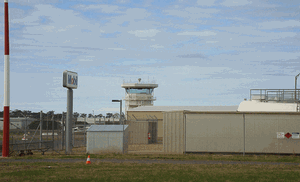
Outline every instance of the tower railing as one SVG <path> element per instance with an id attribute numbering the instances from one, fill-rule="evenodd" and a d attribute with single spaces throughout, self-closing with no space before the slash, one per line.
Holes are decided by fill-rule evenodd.
<path id="1" fill-rule="evenodd" d="M 145 97 L 130 95 L 126 95 L 125 98 L 122 99 L 126 101 L 128 100 L 137 101 L 141 100 L 150 101 L 155 101 L 156 99 L 156 97 L 150 96 L 145 96 Z"/>
<path id="2" fill-rule="evenodd" d="M 256 100 L 268 102 L 268 101 L 281 102 L 289 102 L 287 103 L 299 102 L 300 96 L 300 89 L 250 89 L 250 100 Z"/>

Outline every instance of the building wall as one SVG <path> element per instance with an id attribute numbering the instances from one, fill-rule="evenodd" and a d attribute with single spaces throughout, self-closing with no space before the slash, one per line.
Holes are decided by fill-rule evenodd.
<path id="1" fill-rule="evenodd" d="M 184 119 L 184 115 L 183 111 L 176 111 L 172 112 L 164 112 L 163 123 L 163 137 L 164 153 L 181 153 L 181 155 L 184 151 L 185 141 L 184 142 L 185 135 L 184 137 L 185 130 Z"/>
<path id="2" fill-rule="evenodd" d="M 282 132 L 286 133 L 288 132 L 292 134 L 292 132 L 300 132 L 300 115 L 290 114 L 246 114 L 245 116 L 246 126 L 245 124 L 246 132 L 246 152 L 251 152 L 274 153 L 300 153 L 300 139 L 290 138 L 288 140 L 285 136 L 282 140 L 277 138 L 277 132 Z"/>
<path id="3" fill-rule="evenodd" d="M 24 129 L 26 124 L 26 120 L 25 119 L 21 119 L 13 118 L 14 119 L 10 119 L 10 124 L 9 128 L 12 129 Z M 28 118 L 27 121 L 27 126 L 31 124 L 31 122 L 35 121 L 33 120 L 35 119 Z M 3 121 L 0 121 L 0 130 L 3 130 Z"/>
<path id="4" fill-rule="evenodd" d="M 244 126 L 243 113 L 186 113 L 186 152 L 244 152 Z M 277 138 L 277 132 L 289 133 L 298 132 L 300 133 L 300 113 L 244 113 L 245 117 L 245 152 L 254 153 L 300 153 L 300 139 L 290 138 L 289 139 L 285 137 L 281 139 Z"/>
<path id="5" fill-rule="evenodd" d="M 216 151 L 219 152 L 229 152 L 233 151 L 238 152 L 243 152 L 243 114 L 186 114 L 186 151 L 193 152 L 201 151 L 206 152 Z"/>

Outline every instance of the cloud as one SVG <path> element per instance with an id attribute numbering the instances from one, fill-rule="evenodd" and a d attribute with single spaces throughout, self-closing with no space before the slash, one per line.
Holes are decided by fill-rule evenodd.
<path id="1" fill-rule="evenodd" d="M 217 34 L 211 31 L 207 31 L 195 32 L 191 32 L 185 31 L 187 32 L 183 32 L 176 34 L 179 35 L 183 35 L 198 36 L 208 36 L 217 35 Z"/>
<path id="2" fill-rule="evenodd" d="M 220 42 L 218 41 L 206 41 L 206 43 L 211 43 L 211 44 Z"/>
<path id="3" fill-rule="evenodd" d="M 197 3 L 198 5 L 203 6 L 213 6 L 215 4 L 216 0 L 198 0 Z"/>
<path id="4" fill-rule="evenodd" d="M 206 8 L 192 7 L 187 7 L 183 9 L 169 9 L 163 10 L 163 14 L 164 12 L 165 14 L 177 17 L 181 17 L 189 19 L 190 22 L 197 22 L 203 18 L 212 18 L 212 15 L 219 12 L 221 10 L 211 8 L 207 9 Z"/>
<path id="5" fill-rule="evenodd" d="M 72 7 L 75 9 L 76 9 L 84 11 L 98 11 L 102 13 L 122 13 L 122 11 L 120 11 L 120 7 L 118 6 L 113 5 L 99 4 L 94 4 L 92 5 L 77 5 Z"/>
<path id="6" fill-rule="evenodd" d="M 142 30 L 128 31 L 128 33 L 133 34 L 137 37 L 152 37 L 157 36 L 155 35 L 161 31 L 154 29 L 149 29 L 147 30 Z"/>
<path id="7" fill-rule="evenodd" d="M 300 27 L 300 21 L 294 20 L 288 20 L 286 21 L 270 21 L 259 23 L 258 22 L 258 27 L 261 29 L 279 29 L 290 28 L 288 29 Z"/>
<path id="8" fill-rule="evenodd" d="M 224 0 L 226 1 L 221 4 L 228 7 L 235 6 L 242 6 L 250 4 L 252 4 L 252 1 L 244 0 Z"/>
<path id="9" fill-rule="evenodd" d="M 176 57 L 185 58 L 205 58 L 207 57 L 202 54 L 186 54 L 184 55 L 179 55 Z"/>
<path id="10" fill-rule="evenodd" d="M 116 50 L 117 51 L 121 50 L 122 51 L 127 49 L 121 48 L 107 48 L 111 50 Z"/>
<path id="11" fill-rule="evenodd" d="M 160 49 L 164 48 L 164 46 L 156 44 L 154 45 L 149 46 L 156 49 Z"/>

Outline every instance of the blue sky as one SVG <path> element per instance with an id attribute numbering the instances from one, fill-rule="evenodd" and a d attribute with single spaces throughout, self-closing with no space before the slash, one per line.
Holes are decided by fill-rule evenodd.
<path id="1" fill-rule="evenodd" d="M 123 81 L 135 81 L 140 78 L 145 81 L 155 81 L 159 86 L 154 93 L 156 98 L 155 105 L 162 106 L 193 106 L 238 105 L 245 98 L 249 98 L 249 90 L 256 88 L 277 88 L 294 89 L 294 77 L 300 72 L 299 55 L 300 1 L 272 0 L 237 0 L 183 1 L 179 0 L 169 1 L 132 1 L 122 0 L 112 1 L 84 0 L 9 0 L 10 16 L 11 109 L 61 112 L 66 110 L 66 89 L 62 87 L 62 74 L 64 70 L 76 71 L 79 76 L 79 84 L 78 89 L 74 91 L 74 112 L 85 113 L 92 113 L 93 109 L 97 113 L 118 112 L 119 108 L 118 103 L 111 103 L 111 99 L 119 99 L 125 97 L 125 92 L 121 87 Z M 3 51 L 3 5 L 2 3 L 0 22 L 0 46 Z M 2 56 L 0 66 L 0 80 L 4 81 L 3 74 L 4 61 Z M 0 85 L 0 100 L 3 104 L 3 81 Z"/>

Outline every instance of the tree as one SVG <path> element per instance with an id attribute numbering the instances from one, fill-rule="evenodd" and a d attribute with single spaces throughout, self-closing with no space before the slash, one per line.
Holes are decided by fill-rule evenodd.
<path id="1" fill-rule="evenodd" d="M 23 117 L 22 113 L 21 115 L 22 111 L 21 110 L 15 109 L 15 110 L 11 112 L 11 116 L 14 117 L 18 117 L 22 116 Z"/>
<path id="2" fill-rule="evenodd" d="M 104 116 L 101 114 L 96 115 L 97 118 L 102 118 Z"/>
<path id="3" fill-rule="evenodd" d="M 80 114 L 78 112 L 74 112 L 73 115 L 74 118 L 78 118 Z"/>
<path id="4" fill-rule="evenodd" d="M 92 118 L 93 116 L 93 114 L 89 114 L 88 117 L 88 118 Z"/>
<path id="5" fill-rule="evenodd" d="M 112 113 L 106 113 L 106 118 L 110 118 L 114 115 Z"/>
<path id="6" fill-rule="evenodd" d="M 119 113 L 115 113 L 114 115 L 113 113 L 113 118 L 117 119 L 120 118 L 120 114 Z"/>
<path id="7" fill-rule="evenodd" d="M 82 113 L 81 112 L 80 117 L 85 118 L 87 115 L 88 114 Z"/>
<path id="8" fill-rule="evenodd" d="M 52 110 L 53 111 L 49 111 L 48 110 L 47 115 L 52 116 L 50 115 L 54 115 L 54 111 Z"/>

